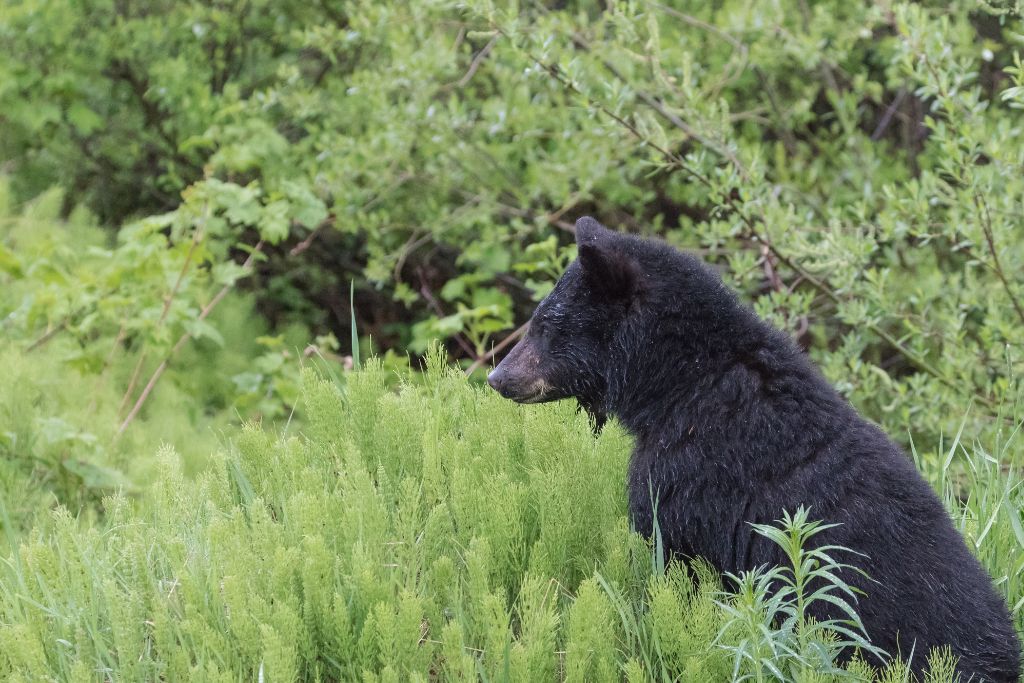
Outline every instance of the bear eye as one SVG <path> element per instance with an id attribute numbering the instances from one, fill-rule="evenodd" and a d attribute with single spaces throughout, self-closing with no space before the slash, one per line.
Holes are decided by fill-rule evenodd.
<path id="1" fill-rule="evenodd" d="M 549 347 L 559 339 L 560 335 L 560 331 L 556 321 L 551 320 L 548 316 L 540 316 L 531 321 L 531 335 L 545 348 Z"/>

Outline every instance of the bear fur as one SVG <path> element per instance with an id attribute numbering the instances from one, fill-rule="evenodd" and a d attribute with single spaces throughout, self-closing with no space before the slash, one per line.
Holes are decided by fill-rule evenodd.
<path id="1" fill-rule="evenodd" d="M 785 561 L 778 546 L 754 532 L 750 523 L 770 523 L 804 505 L 814 518 L 839 525 L 813 538 L 817 544 L 837 544 L 864 554 L 842 559 L 866 571 L 871 580 L 847 570 L 842 578 L 863 592 L 855 606 L 871 642 L 920 671 L 931 648 L 950 645 L 964 680 L 1018 681 L 1021 649 L 1007 606 L 953 524 L 942 503 L 903 450 L 850 406 L 787 335 L 767 324 L 739 301 L 713 270 L 697 258 L 662 243 L 610 231 L 589 217 L 576 222 L 578 256 L 533 314 L 527 334 L 487 378 L 503 396 L 527 404 L 575 397 L 593 416 L 614 415 L 636 438 L 627 483 L 632 522 L 640 533 L 652 534 L 655 511 L 666 548 L 679 556 L 707 558 L 718 571 L 735 573 Z"/>

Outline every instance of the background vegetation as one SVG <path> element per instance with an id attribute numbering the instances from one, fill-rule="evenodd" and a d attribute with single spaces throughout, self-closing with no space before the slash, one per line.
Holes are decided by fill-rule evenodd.
<path id="1" fill-rule="evenodd" d="M 444 360 L 478 377 L 509 342 L 573 255 L 572 221 L 581 214 L 701 252 L 765 316 L 792 333 L 851 402 L 914 452 L 1024 625 L 1024 525 L 1019 484 L 1024 312 L 1022 24 L 1017 7 L 1001 2 L 676 1 L 594 2 L 385 2 L 9 0 L 0 5 L 0 481 L 0 576 L 0 673 L 32 679 L 252 678 L 349 680 L 354 677 L 643 679 L 714 674 L 808 680 L 838 676 L 824 660 L 785 659 L 786 633 L 746 640 L 726 625 L 766 623 L 753 576 L 729 598 L 651 563 L 659 554 L 628 533 L 621 494 L 626 438 L 614 428 L 594 443 L 569 407 L 519 408 L 491 400 L 436 368 L 433 380 L 401 370 L 441 338 Z M 372 346 L 382 359 L 374 373 L 351 372 Z M 299 375 L 304 364 L 333 379 L 334 390 Z M 500 449 L 487 453 L 473 430 L 496 435 Z"/>

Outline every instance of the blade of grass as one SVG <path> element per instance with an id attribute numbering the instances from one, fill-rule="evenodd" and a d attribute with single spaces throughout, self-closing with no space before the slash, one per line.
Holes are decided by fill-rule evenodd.
<path id="1" fill-rule="evenodd" d="M 361 367 L 359 348 L 359 340 L 354 309 L 354 281 L 350 281 L 350 304 L 351 326 L 351 338 L 352 350 L 353 368 L 359 370 Z"/>

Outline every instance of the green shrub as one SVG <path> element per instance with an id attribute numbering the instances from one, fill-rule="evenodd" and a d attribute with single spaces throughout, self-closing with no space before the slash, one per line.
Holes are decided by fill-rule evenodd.
<path id="1" fill-rule="evenodd" d="M 0 177 L 0 365 L 4 382 L 0 392 L 0 502 L 7 516 L 0 524 L 29 527 L 33 518 L 57 502 L 89 518 L 97 511 L 101 497 L 116 490 L 134 491 L 153 474 L 152 452 L 161 443 L 172 444 L 186 454 L 188 472 L 201 471 L 218 440 L 217 432 L 231 423 L 250 419 L 287 420 L 298 399 L 300 358 L 306 353 L 330 355 L 333 339 L 310 340 L 302 326 L 291 326 L 272 336 L 254 310 L 252 298 L 231 290 L 231 279 L 218 282 L 216 273 L 224 271 L 170 235 L 125 228 L 116 242 L 82 209 L 63 222 L 57 217 L 62 193 L 53 190 L 14 210 L 7 202 L 7 185 Z M 214 308 L 208 306 L 220 290 L 225 293 Z"/>
<path id="2" fill-rule="evenodd" d="M 293 319 L 345 339 L 351 314 L 344 294 L 355 279 L 361 330 L 385 347 L 421 353 L 433 337 L 447 338 L 451 354 L 465 363 L 484 357 L 500 332 L 519 323 L 571 255 L 571 217 L 590 212 L 612 225 L 700 250 L 769 318 L 801 339 L 855 404 L 895 433 L 930 442 L 953 431 L 971 399 L 971 432 L 998 428 L 1001 407 L 1020 400 L 1024 248 L 1016 227 L 1024 79 L 1016 57 L 1022 17 L 975 0 L 936 3 L 748 2 L 493 3 L 488 0 L 348 3 L 228 2 L 75 3 L 27 0 L 0 9 L 3 143 L 1 150 L 21 201 L 57 181 L 66 188 L 65 213 L 84 200 L 107 222 L 172 210 L 140 225 L 130 239 L 152 245 L 153 232 L 171 232 L 181 250 L 197 232 L 216 277 L 231 275 L 230 248 L 260 244 L 269 259 L 256 283 L 262 309 L 276 322 Z"/>
<path id="3" fill-rule="evenodd" d="M 745 607 L 740 594 L 729 597 L 706 564 L 664 566 L 655 549 L 628 530 L 624 478 L 631 443 L 614 422 L 595 438 L 585 417 L 567 403 L 522 408 L 474 387 L 435 358 L 422 383 L 388 390 L 388 374 L 376 360 L 338 386 L 307 372 L 304 383 L 306 429 L 274 435 L 250 425 L 195 479 L 185 478 L 179 457 L 167 447 L 158 454 L 159 472 L 139 499 L 117 494 L 105 498 L 103 521 L 78 520 L 62 507 L 23 538 L 0 567 L 0 674 L 8 680 L 367 680 L 718 680 L 761 673 L 761 680 L 832 680 L 839 675 L 866 680 L 875 674 L 859 659 L 847 670 L 832 671 L 830 660 L 806 659 L 797 676 L 781 656 L 733 660 L 744 634 L 733 617 Z M 989 544 L 1006 544 L 1003 516 L 978 543 L 983 559 Z M 804 540 L 814 527 L 799 517 L 785 530 L 762 530 Z M 1006 502 L 1020 521 L 1019 486 Z M 1013 601 L 1021 599 L 1019 583 L 1001 582 Z M 937 680 L 951 680 L 941 655 L 936 660 Z M 795 606 L 805 600 L 797 581 L 788 599 Z M 772 613 L 755 610 L 747 616 L 771 622 Z M 803 552 L 790 543 L 787 547 L 803 565 Z M 975 510 L 985 515 L 993 511 L 983 502 Z"/>

